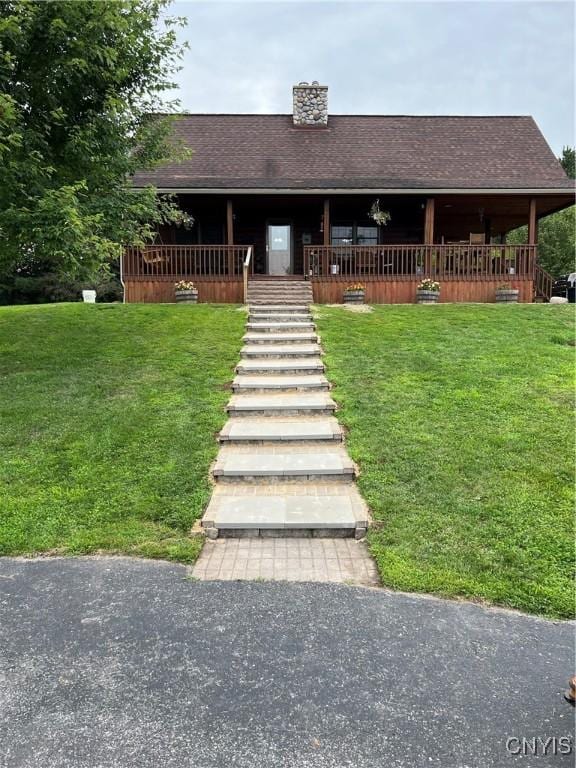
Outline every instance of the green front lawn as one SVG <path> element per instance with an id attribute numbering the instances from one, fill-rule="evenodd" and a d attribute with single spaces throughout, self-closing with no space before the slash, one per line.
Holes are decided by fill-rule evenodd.
<path id="1" fill-rule="evenodd" d="M 200 549 L 200 540 L 186 535 L 210 498 L 209 467 L 217 452 L 216 434 L 225 420 L 224 406 L 229 396 L 225 385 L 232 379 L 246 317 L 233 306 L 109 305 L 64 304 L 0 308 L 0 554 L 115 552 L 193 561 Z"/>
<path id="2" fill-rule="evenodd" d="M 384 584 L 401 590 L 419 591 L 484 600 L 550 616 L 565 617 L 573 614 L 574 531 L 573 526 L 573 437 L 574 348 L 573 308 L 545 305 L 440 305 L 436 306 L 378 306 L 371 314 L 355 314 L 341 309 L 319 308 L 318 322 L 335 397 L 341 407 L 339 417 L 349 430 L 348 448 L 361 469 L 359 484 L 377 522 L 369 538 Z"/>

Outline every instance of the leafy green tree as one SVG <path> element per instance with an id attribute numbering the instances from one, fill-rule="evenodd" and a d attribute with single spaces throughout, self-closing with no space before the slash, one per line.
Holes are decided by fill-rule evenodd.
<path id="1" fill-rule="evenodd" d="M 567 146 L 563 148 L 562 158 L 561 156 L 560 161 L 563 168 L 566 173 L 570 178 L 575 179 L 576 177 L 576 148 Z"/>
<path id="2" fill-rule="evenodd" d="M 571 207 L 545 217 L 539 221 L 538 232 L 538 263 L 546 270 L 556 277 L 562 274 L 570 273 L 576 270 L 576 206 Z M 576 152 L 574 148 L 564 147 L 560 162 L 568 176 L 573 179 L 576 175 L 575 164 Z M 527 242 L 527 227 L 523 226 L 507 234 L 507 242 L 511 244 L 522 244 Z"/>
<path id="3" fill-rule="evenodd" d="M 56 0 L 52 2 L 5 1 L 0 6 L 0 274 L 52 272 L 76 276 L 93 274 L 120 254 L 121 244 L 139 244 L 150 238 L 158 224 L 184 219 L 171 198 L 159 196 L 153 187 L 137 192 L 131 187 L 130 176 L 136 169 L 150 168 L 183 152 L 168 140 L 171 118 L 150 120 L 149 114 L 166 107 L 163 97 L 172 86 L 171 78 L 183 53 L 175 34 L 181 19 L 163 16 L 168 0 Z"/>

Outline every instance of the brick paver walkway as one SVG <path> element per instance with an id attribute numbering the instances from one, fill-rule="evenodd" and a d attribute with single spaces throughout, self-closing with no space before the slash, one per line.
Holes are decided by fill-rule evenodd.
<path id="1" fill-rule="evenodd" d="M 199 558 L 192 570 L 192 576 L 202 580 L 268 580 L 302 582 L 335 582 L 377 587 L 380 582 L 375 564 L 369 554 L 365 543 L 349 538 L 334 539 L 300 538 L 255 538 L 221 538 L 214 541 L 207 541 Z"/>

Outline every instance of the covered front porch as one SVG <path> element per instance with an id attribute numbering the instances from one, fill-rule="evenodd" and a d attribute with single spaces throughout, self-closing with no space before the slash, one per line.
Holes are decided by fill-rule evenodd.
<path id="1" fill-rule="evenodd" d="M 443 283 L 442 299 L 446 301 L 491 301 L 496 287 L 505 280 L 520 289 L 522 302 L 533 300 L 535 278 L 543 279 L 537 267 L 537 218 L 564 206 L 565 201 L 546 196 L 453 194 L 431 196 L 408 194 L 389 195 L 337 194 L 323 196 L 301 194 L 271 195 L 240 194 L 233 196 L 214 194 L 179 195 L 179 205 L 193 217 L 193 226 L 164 228 L 158 232 L 157 242 L 142 249 L 126 249 L 121 265 L 127 301 L 173 301 L 173 282 L 186 278 L 198 284 L 201 301 L 240 302 L 244 300 L 245 278 L 304 279 L 311 280 L 316 302 L 341 302 L 344 284 L 359 281 L 365 283 L 368 302 L 413 302 L 417 282 L 428 276 Z M 528 224 L 528 243 L 514 246 L 504 244 L 506 232 L 524 224 Z M 376 200 L 391 217 L 386 226 L 378 225 L 369 214 Z"/>

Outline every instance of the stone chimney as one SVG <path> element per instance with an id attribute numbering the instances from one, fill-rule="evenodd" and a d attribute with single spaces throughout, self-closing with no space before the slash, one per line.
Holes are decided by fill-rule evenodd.
<path id="1" fill-rule="evenodd" d="M 328 87 L 319 85 L 318 81 L 313 81 L 312 83 L 302 82 L 297 85 L 293 86 L 293 120 L 294 126 L 303 127 L 326 127 L 328 123 Z"/>

